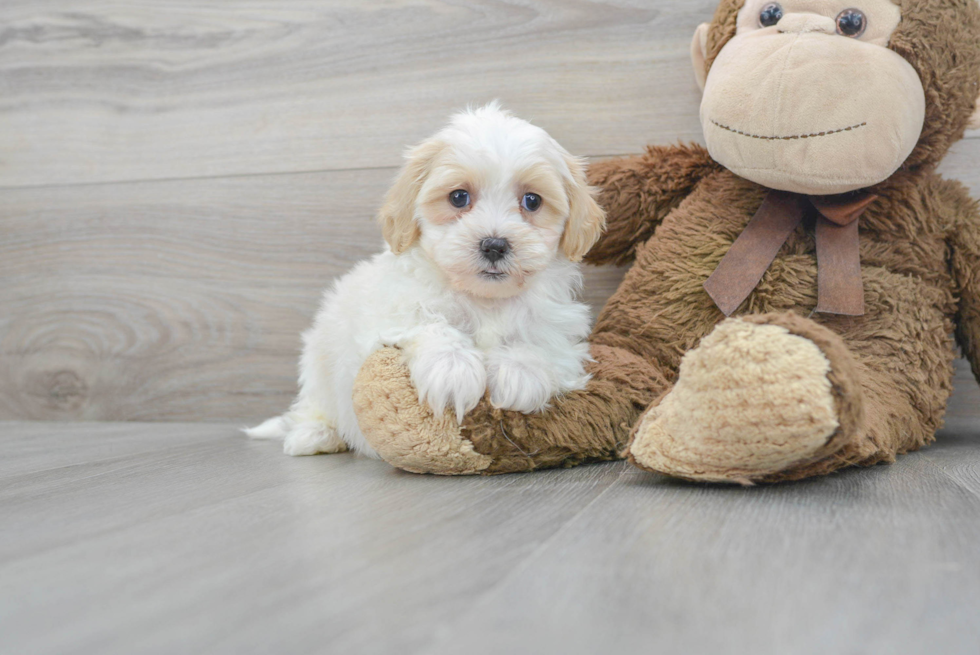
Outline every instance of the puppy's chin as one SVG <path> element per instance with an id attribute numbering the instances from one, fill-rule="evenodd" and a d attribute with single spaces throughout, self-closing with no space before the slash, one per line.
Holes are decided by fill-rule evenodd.
<path id="1" fill-rule="evenodd" d="M 529 279 L 533 274 L 529 274 L 502 272 L 495 272 L 487 270 L 463 274 L 449 273 L 450 282 L 454 289 L 476 297 L 488 299 L 502 299 L 509 298 L 519 295 L 524 289 Z"/>

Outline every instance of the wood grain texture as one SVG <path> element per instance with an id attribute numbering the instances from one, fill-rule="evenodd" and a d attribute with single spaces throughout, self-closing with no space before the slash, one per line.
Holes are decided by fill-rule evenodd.
<path id="1" fill-rule="evenodd" d="M 682 484 L 619 463 L 490 478 L 440 478 L 400 473 L 381 462 L 344 455 L 308 458 L 285 458 L 276 443 L 247 441 L 231 425 L 0 423 L 0 652 L 24 654 L 236 653 L 645 653 L 809 653 L 974 654 L 980 635 L 980 451 L 976 448 L 980 424 L 974 417 L 948 429 L 937 444 L 896 463 L 798 483 L 748 489 Z"/>
<path id="2" fill-rule="evenodd" d="M 0 315 L 0 417 L 36 419 L 142 420 L 257 420 L 286 410 L 295 392 L 300 333 L 310 325 L 323 289 L 357 262 L 381 250 L 382 238 L 372 215 L 395 170 L 378 170 L 11 190 L 0 190 L 0 305 L 5 309 Z M 598 307 L 619 283 L 621 269 L 589 269 L 586 299 Z"/>
<path id="3" fill-rule="evenodd" d="M 377 251 L 382 241 L 372 216 L 396 169 L 0 190 L 0 301 L 0 352 L 6 364 L 0 370 L 0 418 L 118 420 L 256 420 L 284 410 L 295 392 L 295 365 L 300 345 L 299 335 L 311 322 L 322 289 L 358 261 Z M 943 167 L 945 174 L 962 179 L 980 197 L 980 140 L 959 143 Z M 597 310 L 622 279 L 622 269 L 587 269 L 586 298 Z"/>
<path id="4" fill-rule="evenodd" d="M 690 38 L 697 24 L 713 15 L 715 0 L 532 0 L 527 2 L 412 0 L 234 0 L 136 0 L 122 4 L 97 0 L 80 6 L 68 0 L 6 0 L 0 7 L 0 81 L 0 187 L 397 166 L 404 145 L 423 139 L 440 126 L 451 110 L 499 98 L 520 115 L 538 122 L 576 154 L 595 155 L 635 152 L 647 142 L 698 136 L 697 91 L 688 58 Z"/>
<path id="5" fill-rule="evenodd" d="M 276 444 L 248 441 L 229 426 L 214 426 L 192 446 L 172 440 L 172 433 L 196 428 L 184 425 L 132 426 L 155 450 L 99 458 L 77 451 L 75 465 L 0 478 L 4 530 L 0 539 L 0 651 L 21 653 L 328 652 L 382 652 L 380 634 L 396 636 L 401 652 L 414 652 L 430 638 L 432 628 L 459 615 L 469 599 L 491 586 L 622 474 L 619 468 L 590 467 L 570 479 L 556 471 L 533 477 L 446 479 L 401 474 L 381 462 L 350 457 L 293 459 L 282 456 Z M 54 428 L 41 435 L 33 424 L 27 440 L 17 425 L 0 427 L 4 446 L 12 434 L 11 458 L 41 442 L 51 451 L 78 447 L 79 436 Z M 83 442 L 93 446 L 102 440 L 90 437 Z"/>
<path id="6" fill-rule="evenodd" d="M 372 216 L 406 146 L 435 130 L 453 108 L 499 96 L 522 116 L 537 120 L 577 154 L 597 156 L 639 151 L 644 144 L 699 138 L 698 93 L 687 62 L 689 35 L 714 9 L 715 1 L 531 0 L 527 2 L 411 0 L 282 0 L 85 2 L 83 8 L 66 0 L 8 0 L 0 5 L 0 390 L 0 418 L 119 420 L 256 420 L 285 409 L 294 392 L 300 332 L 310 323 L 321 290 L 355 262 L 378 250 L 380 241 Z M 980 194 L 980 138 L 959 143 L 942 168 Z M 600 268 L 587 274 L 586 299 L 597 309 L 617 285 L 624 271 Z"/>
<path id="7" fill-rule="evenodd" d="M 631 471 L 605 492 L 602 499 L 571 520 L 550 542 L 485 596 L 427 652 L 446 654 L 458 652 L 460 642 L 473 643 L 466 651 L 476 654 L 546 650 L 558 634 L 570 653 L 620 652 L 749 653 L 971 653 L 980 639 L 980 626 L 975 620 L 980 601 L 980 556 L 974 544 L 980 536 L 980 499 L 917 453 L 894 466 L 855 471 L 788 487 L 737 490 L 676 484 Z M 975 464 L 978 450 L 974 439 L 971 461 Z M 622 556 L 607 557 L 609 548 Z"/>

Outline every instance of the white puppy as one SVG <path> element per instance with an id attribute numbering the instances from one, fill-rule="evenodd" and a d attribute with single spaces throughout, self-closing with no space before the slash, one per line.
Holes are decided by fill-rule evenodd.
<path id="1" fill-rule="evenodd" d="M 305 345 L 300 365 L 300 392 L 290 411 L 246 432 L 256 438 L 285 438 L 285 451 L 289 456 L 352 451 L 377 456 L 360 431 L 351 400 L 355 377 L 369 355 L 386 344 L 401 348 L 420 398 L 439 414 L 451 408 L 459 421 L 489 391 L 493 406 L 528 413 L 543 410 L 553 396 L 585 386 L 590 318 L 588 307 L 575 299 L 582 283 L 578 263 L 604 229 L 604 215 L 586 182 L 583 164 L 565 151 L 546 132 L 492 105 L 458 114 L 438 135 L 407 152 L 407 160 L 379 213 L 388 250 L 359 265 L 326 293 L 314 326 L 304 336 Z"/>

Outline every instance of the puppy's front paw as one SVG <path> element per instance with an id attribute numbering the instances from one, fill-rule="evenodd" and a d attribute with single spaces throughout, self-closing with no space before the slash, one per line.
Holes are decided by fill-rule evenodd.
<path id="1" fill-rule="evenodd" d="M 526 413 L 533 413 L 544 410 L 552 397 L 557 391 L 552 385 L 546 372 L 532 361 L 528 362 L 508 358 L 492 361 L 489 367 L 489 385 L 492 405 L 498 408 Z"/>
<path id="2" fill-rule="evenodd" d="M 466 413 L 475 407 L 484 395 L 487 384 L 487 375 L 482 355 L 476 351 L 464 348 L 425 349 L 416 353 L 409 362 L 412 381 L 419 393 L 420 402 L 426 402 L 437 414 L 441 414 L 448 407 L 454 409 L 458 423 L 462 421 Z"/>

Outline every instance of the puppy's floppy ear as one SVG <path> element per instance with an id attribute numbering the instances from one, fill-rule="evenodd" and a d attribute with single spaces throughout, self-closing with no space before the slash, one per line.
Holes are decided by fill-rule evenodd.
<path id="1" fill-rule="evenodd" d="M 406 156 L 406 161 L 393 185 L 386 194 L 385 201 L 379 213 L 379 219 L 382 225 L 383 235 L 394 254 L 401 254 L 416 242 L 421 237 L 421 230 L 415 218 L 416 199 L 435 160 L 446 146 L 442 141 L 429 140 L 409 150 Z"/>
<path id="2" fill-rule="evenodd" d="M 605 212 L 594 199 L 594 189 L 589 186 L 587 181 L 584 162 L 576 158 L 566 155 L 565 159 L 571 174 L 571 180 L 566 182 L 566 191 L 569 201 L 569 214 L 561 240 L 561 247 L 566 256 L 573 262 L 580 262 L 600 237 L 605 228 Z"/>

